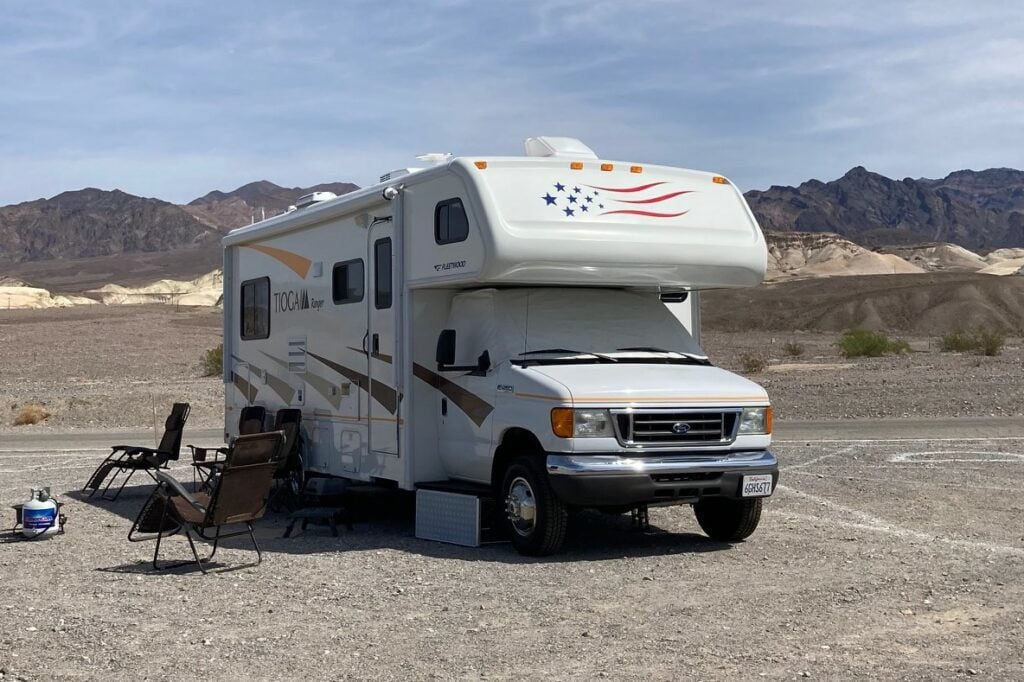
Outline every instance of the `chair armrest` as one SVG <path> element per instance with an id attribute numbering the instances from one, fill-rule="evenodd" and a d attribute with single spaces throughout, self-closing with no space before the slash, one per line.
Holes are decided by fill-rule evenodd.
<path id="1" fill-rule="evenodd" d="M 191 506 L 205 514 L 206 508 L 198 502 L 184 486 L 170 475 L 162 471 L 157 470 L 153 472 L 158 481 L 164 484 L 172 491 L 186 500 Z"/>

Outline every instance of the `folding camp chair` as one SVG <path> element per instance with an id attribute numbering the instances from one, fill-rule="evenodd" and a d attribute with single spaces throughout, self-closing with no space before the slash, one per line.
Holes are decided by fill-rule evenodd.
<path id="1" fill-rule="evenodd" d="M 304 465 L 302 454 L 301 410 L 294 408 L 285 408 L 276 412 L 273 430 L 284 432 L 285 440 L 280 452 L 274 476 L 277 485 L 267 506 L 273 511 L 293 510 L 297 504 L 303 485 Z"/>
<path id="2" fill-rule="evenodd" d="M 208 572 L 204 564 L 212 559 L 222 539 L 248 534 L 257 552 L 256 566 L 262 561 L 262 554 L 253 532 L 252 522 L 263 516 L 273 480 L 275 460 L 284 441 L 284 433 L 270 432 L 238 437 L 230 447 L 212 493 L 190 492 L 166 472 L 156 472 L 160 484 L 143 507 L 129 532 L 128 539 L 133 542 L 156 540 L 153 561 L 154 571 L 192 563 L 187 561 L 160 567 L 157 561 L 162 538 L 184 531 L 197 565 L 203 573 Z M 210 556 L 201 559 L 195 545 L 195 539 L 213 543 Z M 223 525 L 244 524 L 246 529 L 223 533 Z"/>
<path id="3" fill-rule="evenodd" d="M 81 491 L 91 490 L 88 496 L 94 495 L 107 479 L 101 498 L 115 501 L 135 471 L 145 470 L 155 481 L 155 470 L 167 467 L 168 462 L 179 458 L 183 428 L 190 412 L 189 403 L 175 403 L 170 414 L 165 421 L 165 431 L 156 449 L 142 446 L 114 445 L 110 454 L 94 471 Z M 108 495 L 109 490 L 120 474 L 125 474 L 121 484 L 112 497 Z M 115 473 L 107 480 L 108 474 Z"/>
<path id="4" fill-rule="evenodd" d="M 227 447 L 210 448 L 198 447 L 190 444 L 186 446 L 192 450 L 193 483 L 199 482 L 203 488 L 208 487 L 212 477 L 223 467 L 224 457 L 230 449 Z M 266 415 L 266 407 L 253 405 L 242 408 L 239 417 L 238 427 L 239 435 L 249 435 L 263 432 Z"/>

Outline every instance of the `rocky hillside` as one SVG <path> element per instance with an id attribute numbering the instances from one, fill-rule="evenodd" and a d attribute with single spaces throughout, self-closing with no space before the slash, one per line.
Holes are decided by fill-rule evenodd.
<path id="1" fill-rule="evenodd" d="M 230 192 L 213 191 L 191 202 L 183 208 L 204 223 L 222 232 L 250 223 L 253 219 L 260 220 L 262 216 L 269 217 L 282 213 L 300 197 L 311 192 L 328 191 L 340 195 L 359 189 L 356 185 L 349 183 L 325 183 L 306 188 L 285 188 L 264 180 L 245 185 Z"/>
<path id="2" fill-rule="evenodd" d="M 231 192 L 212 192 L 183 207 L 157 199 L 134 196 L 118 190 L 108 191 L 91 188 L 66 192 L 51 198 L 0 207 L 0 261 L 10 269 L 13 264 L 76 259 L 199 250 L 205 263 L 207 250 L 219 251 L 218 239 L 223 232 L 250 223 L 253 216 L 271 216 L 282 212 L 299 197 L 314 191 L 332 191 L 340 195 L 357 188 L 351 183 L 329 183 L 307 188 L 283 188 L 265 180 L 245 185 Z M 113 262 L 107 266 L 112 279 L 116 279 L 120 266 Z M 206 268 L 190 274 L 194 276 L 210 270 Z"/>
<path id="3" fill-rule="evenodd" d="M 49 199 L 41 199 L 0 208 L 0 261 L 19 262 L 165 251 L 195 245 L 216 236 L 213 231 L 179 206 L 156 199 L 139 197 L 116 190 L 110 191 L 89 188 L 66 192 Z"/>
<path id="4" fill-rule="evenodd" d="M 912 179 L 894 180 L 857 166 L 837 180 L 829 182 L 810 180 L 796 187 L 774 186 L 765 191 L 750 191 L 746 196 L 763 229 L 772 231 L 833 232 L 864 246 L 872 246 L 929 242 L 950 242 L 975 250 L 1024 246 L 1024 172 L 1007 169 L 993 169 L 979 172 L 960 171 L 940 180 Z"/>

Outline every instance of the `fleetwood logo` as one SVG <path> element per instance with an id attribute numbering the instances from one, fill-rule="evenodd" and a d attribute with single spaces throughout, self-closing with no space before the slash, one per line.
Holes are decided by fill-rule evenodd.
<path id="1" fill-rule="evenodd" d="M 679 435 L 683 435 L 687 433 L 691 430 L 691 426 L 687 423 L 682 422 L 678 422 L 672 425 L 671 429 L 673 433 Z"/>
<path id="2" fill-rule="evenodd" d="M 324 299 L 311 298 L 306 288 L 299 290 L 288 290 L 273 293 L 275 312 L 280 312 L 311 309 L 316 310 L 320 310 L 324 304 Z"/>

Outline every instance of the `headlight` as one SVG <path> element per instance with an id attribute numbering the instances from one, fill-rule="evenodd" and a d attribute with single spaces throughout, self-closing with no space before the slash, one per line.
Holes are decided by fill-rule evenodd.
<path id="1" fill-rule="evenodd" d="M 606 410 L 580 409 L 576 410 L 569 408 L 554 408 L 551 412 L 551 419 L 553 434 L 563 438 L 575 437 L 582 438 L 605 437 L 610 438 L 614 436 L 610 413 Z"/>
<path id="2" fill-rule="evenodd" d="M 765 407 L 754 407 L 744 408 L 741 415 L 738 431 L 738 435 L 755 435 L 770 434 L 772 431 L 772 408 L 769 406 Z"/>

